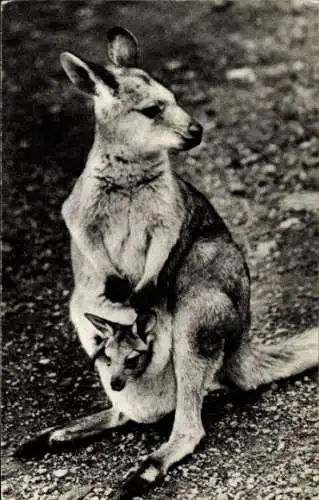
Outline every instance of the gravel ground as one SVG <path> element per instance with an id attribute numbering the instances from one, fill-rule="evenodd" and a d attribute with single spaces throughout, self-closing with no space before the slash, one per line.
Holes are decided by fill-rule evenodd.
<path id="1" fill-rule="evenodd" d="M 169 436 L 170 420 L 150 427 L 131 425 L 84 447 L 36 460 L 17 462 L 11 453 L 22 440 L 45 428 L 93 411 L 104 405 L 104 396 L 68 320 L 68 302 L 72 285 L 68 235 L 60 216 L 60 208 L 82 167 L 92 138 L 91 105 L 69 85 L 58 63 L 59 52 L 66 49 L 95 60 L 104 59 L 106 30 L 117 23 L 134 31 L 145 48 L 144 67 L 171 87 L 185 107 L 206 127 L 202 146 L 173 159 L 177 169 L 211 199 L 246 252 L 253 280 L 252 298 L 253 332 L 262 340 L 290 334 L 316 323 L 318 315 L 316 264 L 318 260 L 318 209 L 319 205 L 318 148 L 319 57 L 318 8 L 315 1 L 237 1 L 227 10 L 216 10 L 211 2 L 110 3 L 101 1 L 16 2 L 5 4 L 3 21 L 4 131 L 4 155 L 3 330 L 3 366 L 2 499 L 7 500 L 53 500 L 74 485 L 89 487 L 76 492 L 87 500 L 103 500 L 116 485 L 135 459 L 155 448 Z M 278 499 L 319 499 L 319 475 L 316 443 L 318 424 L 315 397 L 317 386 L 314 371 L 251 393 L 234 396 L 214 395 L 205 403 L 203 416 L 208 435 L 194 455 L 170 472 L 163 483 L 147 496 L 151 499 Z"/>

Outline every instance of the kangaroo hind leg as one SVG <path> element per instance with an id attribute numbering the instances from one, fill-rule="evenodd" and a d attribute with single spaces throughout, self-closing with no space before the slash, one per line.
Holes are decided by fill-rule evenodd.
<path id="1" fill-rule="evenodd" d="M 22 443 L 15 452 L 16 457 L 23 458 L 41 456 L 48 452 L 58 450 L 76 443 L 84 439 L 91 437 L 98 436 L 106 430 L 112 428 L 125 424 L 129 420 L 121 413 L 112 407 L 91 415 L 76 419 L 74 422 L 64 427 L 60 427 L 50 428 L 45 430 L 34 437 Z"/>
<path id="2" fill-rule="evenodd" d="M 205 434 L 202 423 L 201 414 L 203 400 L 206 393 L 207 385 L 218 388 L 218 374 L 223 365 L 225 337 L 229 329 L 234 323 L 235 313 L 231 302 L 227 296 L 218 290 L 210 291 L 203 290 L 199 295 L 197 290 L 196 301 L 194 295 L 189 293 L 178 305 L 175 315 L 173 327 L 173 345 L 174 367 L 177 386 L 177 397 L 174 424 L 169 440 L 151 454 L 138 466 L 131 470 L 120 490 L 117 494 L 116 499 L 127 499 L 151 486 L 163 476 L 171 466 L 193 452 Z"/>

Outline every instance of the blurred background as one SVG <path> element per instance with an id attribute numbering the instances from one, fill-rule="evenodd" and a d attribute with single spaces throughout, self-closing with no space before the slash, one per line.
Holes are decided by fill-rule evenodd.
<path id="1" fill-rule="evenodd" d="M 318 225 L 319 66 L 318 3 L 308 0 L 236 1 L 224 9 L 221 2 L 154 2 L 58 1 L 42 2 L 11 2 L 3 6 L 3 232 L 3 420 L 2 447 L 3 499 L 55 499 L 74 484 L 92 483 L 94 487 L 85 499 L 103 499 L 139 455 L 147 453 L 166 438 L 170 428 L 132 426 L 78 450 L 23 463 L 12 459 L 12 450 L 23 439 L 44 428 L 93 411 L 105 403 L 96 376 L 79 345 L 67 315 L 72 285 L 68 235 L 60 216 L 61 205 L 83 167 L 94 134 L 91 101 L 72 87 L 59 65 L 59 53 L 66 50 L 100 63 L 106 58 L 106 31 L 114 25 L 122 25 L 135 33 L 143 50 L 143 68 L 172 89 L 180 102 L 205 128 L 204 140 L 198 149 L 171 158 L 176 170 L 198 187 L 213 203 L 245 251 L 252 276 L 253 333 L 261 340 L 290 334 L 316 323 L 319 308 L 317 299 Z M 319 493 L 315 463 L 315 376 L 308 374 L 238 401 L 213 396 L 205 407 L 204 420 L 208 436 L 196 455 L 169 473 L 169 481 L 150 494 L 149 498 L 210 499 L 245 498 L 260 499 L 313 498 Z"/>

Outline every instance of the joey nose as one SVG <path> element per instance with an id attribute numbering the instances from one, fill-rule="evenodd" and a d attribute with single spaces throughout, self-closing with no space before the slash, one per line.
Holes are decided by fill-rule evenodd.
<path id="1" fill-rule="evenodd" d="M 189 134 L 193 137 L 197 139 L 200 139 L 202 136 L 203 131 L 203 127 L 197 122 L 194 121 L 189 125 L 188 130 Z"/>
<path id="2" fill-rule="evenodd" d="M 119 377 L 112 377 L 111 379 L 110 386 L 111 384 L 111 389 L 115 391 L 120 391 L 124 388 L 125 384 L 125 380 Z"/>

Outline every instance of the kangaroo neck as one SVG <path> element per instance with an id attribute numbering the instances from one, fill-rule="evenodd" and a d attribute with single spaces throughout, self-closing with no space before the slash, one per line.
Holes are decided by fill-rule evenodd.
<path id="1" fill-rule="evenodd" d="M 96 132 L 94 142 L 89 154 L 86 166 L 86 173 L 97 180 L 112 187 L 125 188 L 132 188 L 142 186 L 156 180 L 161 176 L 165 174 L 170 175 L 170 166 L 167 153 L 159 153 L 139 155 L 129 153 L 125 147 L 125 145 L 117 144 L 113 141 L 107 142 Z"/>

